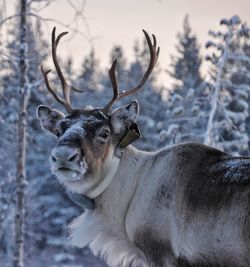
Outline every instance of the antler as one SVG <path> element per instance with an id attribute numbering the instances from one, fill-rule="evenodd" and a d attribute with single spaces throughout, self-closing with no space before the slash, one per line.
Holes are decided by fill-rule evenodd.
<path id="1" fill-rule="evenodd" d="M 150 38 L 148 34 L 145 30 L 143 30 L 144 36 L 145 35 L 146 39 L 150 52 L 150 61 L 147 69 L 144 75 L 141 80 L 137 85 L 137 86 L 126 91 L 119 91 L 117 84 L 115 72 L 116 65 L 117 63 L 117 59 L 115 59 L 109 71 L 109 75 L 110 79 L 113 89 L 113 97 L 111 100 L 102 110 L 104 113 L 108 113 L 108 112 L 114 103 L 115 102 L 124 97 L 127 96 L 134 94 L 140 90 L 143 86 L 149 77 L 155 66 L 159 56 L 160 50 L 159 46 L 158 48 L 156 38 L 154 34 L 152 34 L 153 40 L 153 45 Z"/>
<path id="2" fill-rule="evenodd" d="M 41 65 L 41 70 L 43 75 L 46 86 L 48 90 L 59 103 L 64 106 L 64 107 L 68 113 L 72 113 L 73 109 L 70 102 L 70 92 L 72 88 L 74 91 L 81 92 L 72 86 L 68 85 L 65 78 L 63 74 L 60 66 L 58 62 L 57 53 L 57 48 L 60 41 L 62 37 L 66 35 L 69 32 L 63 32 L 56 37 L 56 27 L 54 27 L 52 33 L 52 54 L 53 62 L 55 66 L 57 73 L 61 82 L 63 94 L 63 98 L 62 98 L 56 94 L 55 90 L 53 89 L 52 88 L 48 79 L 48 74 L 52 71 L 50 70 L 45 71 Z"/>

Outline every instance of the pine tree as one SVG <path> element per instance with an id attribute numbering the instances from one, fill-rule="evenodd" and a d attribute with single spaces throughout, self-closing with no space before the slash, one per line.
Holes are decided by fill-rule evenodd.
<path id="1" fill-rule="evenodd" d="M 174 87 L 174 91 L 184 97 L 187 95 L 189 88 L 194 89 L 199 87 L 202 82 L 202 78 L 200 72 L 201 60 L 200 55 L 200 49 L 197 41 L 197 37 L 193 34 L 189 22 L 189 18 L 187 14 L 184 19 L 183 26 L 183 33 L 178 33 L 177 35 L 178 43 L 176 47 L 178 55 L 176 56 L 172 56 L 172 61 L 171 66 L 173 70 L 169 72 L 170 76 L 177 82 Z"/>
<path id="2" fill-rule="evenodd" d="M 100 72 L 99 67 L 99 62 L 96 58 L 94 48 L 92 48 L 89 54 L 85 58 L 82 65 L 82 69 L 80 75 L 78 76 L 78 80 L 80 84 L 80 87 L 84 89 L 84 91 L 92 90 L 97 91 L 99 88 L 99 80 L 98 82 Z"/>
<path id="3" fill-rule="evenodd" d="M 205 143 L 216 146 L 226 151 L 237 154 L 246 154 L 248 149 L 248 138 L 246 130 L 246 120 L 248 116 L 248 111 L 249 107 L 248 102 L 250 86 L 243 81 L 249 75 L 246 67 L 250 62 L 250 58 L 243 49 L 246 38 L 248 38 L 248 30 L 237 15 L 229 19 L 222 19 L 220 24 L 226 27 L 225 31 L 214 32 L 210 30 L 210 35 L 213 37 L 214 41 L 208 41 L 206 46 L 214 49 L 214 52 L 206 58 L 213 64 L 210 73 L 211 81 L 211 107 L 206 133 Z"/>
<path id="4" fill-rule="evenodd" d="M 176 45 L 178 56 L 172 56 L 172 61 L 171 66 L 173 70 L 169 73 L 172 78 L 174 78 L 175 83 L 168 96 L 167 101 L 168 106 L 167 111 L 167 130 L 166 134 L 168 143 L 172 144 L 187 141 L 194 141 L 203 142 L 202 134 L 205 128 L 206 123 L 206 111 L 208 107 L 206 103 L 205 86 L 200 73 L 201 61 L 198 42 L 196 37 L 192 32 L 189 22 L 189 18 L 187 15 L 184 19 L 183 28 L 183 33 L 178 33 L 177 38 L 179 42 L 177 46 Z"/>
<path id="5" fill-rule="evenodd" d="M 83 60 L 82 66 L 79 74 L 76 79 L 77 81 L 75 86 L 84 93 L 73 93 L 72 96 L 73 103 L 77 106 L 82 107 L 88 108 L 89 107 L 100 106 L 100 100 L 97 99 L 103 99 L 99 97 L 102 93 L 103 86 L 100 83 L 101 77 L 101 73 L 99 61 L 96 57 L 94 48 L 92 47 L 90 52 Z M 73 80 L 71 84 L 74 84 Z"/>

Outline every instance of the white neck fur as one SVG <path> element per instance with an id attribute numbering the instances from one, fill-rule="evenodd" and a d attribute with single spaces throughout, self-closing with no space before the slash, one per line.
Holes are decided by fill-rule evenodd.
<path id="1" fill-rule="evenodd" d="M 87 196 L 93 199 L 94 198 L 95 198 L 99 195 L 104 192 L 111 182 L 114 177 L 116 173 L 121 159 L 115 156 L 111 158 L 110 158 L 106 164 L 108 171 L 106 175 L 101 180 L 93 190 L 88 193 L 87 192 Z"/>

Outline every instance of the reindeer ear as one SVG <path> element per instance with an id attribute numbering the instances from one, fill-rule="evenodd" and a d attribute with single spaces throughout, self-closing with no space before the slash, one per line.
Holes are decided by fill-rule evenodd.
<path id="1" fill-rule="evenodd" d="M 113 130 L 115 134 L 123 134 L 125 130 L 131 123 L 135 123 L 137 119 L 139 112 L 139 105 L 137 101 L 135 100 L 129 104 L 125 106 L 120 107 L 114 110 L 111 114 L 111 123 Z"/>
<path id="2" fill-rule="evenodd" d="M 64 118 L 64 114 L 56 110 L 44 105 L 40 105 L 37 109 L 37 116 L 40 121 L 43 128 L 53 134 L 56 135 L 56 129 L 57 123 L 60 119 Z"/>

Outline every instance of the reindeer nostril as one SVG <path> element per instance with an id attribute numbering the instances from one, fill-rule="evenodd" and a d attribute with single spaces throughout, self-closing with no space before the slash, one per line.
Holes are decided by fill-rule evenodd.
<path id="1" fill-rule="evenodd" d="M 68 160 L 72 162 L 76 160 L 78 157 L 78 153 L 76 153 L 70 157 L 69 158 Z"/>
<path id="2" fill-rule="evenodd" d="M 56 158 L 53 156 L 51 156 L 52 161 L 55 162 L 56 162 Z"/>

